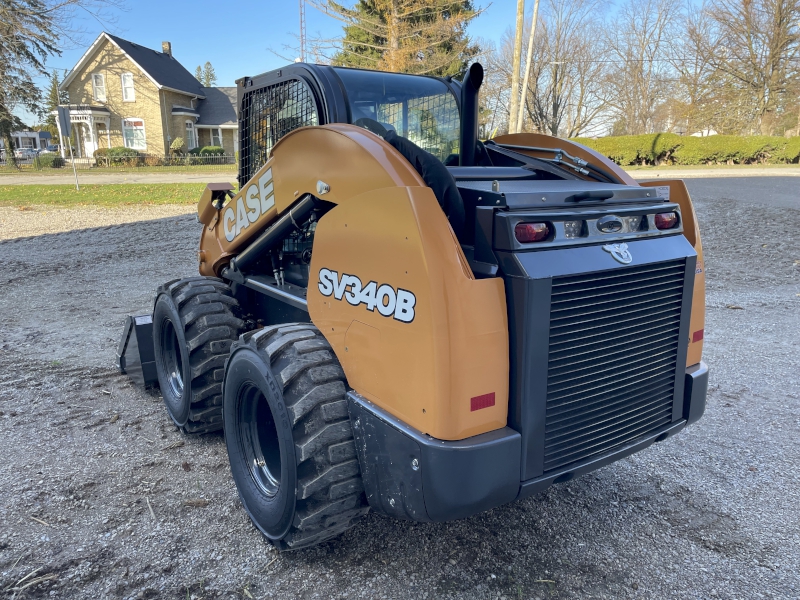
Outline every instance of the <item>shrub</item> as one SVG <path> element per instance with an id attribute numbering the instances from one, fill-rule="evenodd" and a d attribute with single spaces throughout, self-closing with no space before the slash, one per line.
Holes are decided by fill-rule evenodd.
<path id="1" fill-rule="evenodd" d="M 593 139 L 576 137 L 575 141 L 589 147 L 606 156 L 621 166 L 670 164 L 679 165 L 746 164 L 767 163 L 797 163 L 800 158 L 800 138 L 783 138 L 764 136 L 738 136 L 718 135 L 706 137 L 679 136 L 675 134 L 666 133 L 632 136 L 622 136 Z"/>
<path id="2" fill-rule="evenodd" d="M 224 156 L 225 152 L 224 148 L 217 146 L 205 146 L 199 150 L 200 155 Z"/>
<path id="3" fill-rule="evenodd" d="M 170 150 L 176 153 L 180 153 L 184 150 L 185 143 L 182 137 L 177 137 L 170 143 Z"/>
<path id="4" fill-rule="evenodd" d="M 60 168 L 64 166 L 65 162 L 63 158 L 59 154 L 51 153 L 42 154 L 37 157 L 38 169 L 50 168 Z"/>

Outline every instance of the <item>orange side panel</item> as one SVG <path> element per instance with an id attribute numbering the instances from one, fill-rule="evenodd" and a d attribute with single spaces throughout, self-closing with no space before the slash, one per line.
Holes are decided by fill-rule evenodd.
<path id="1" fill-rule="evenodd" d="M 342 363 L 350 385 L 361 394 L 410 425 L 438 439 L 457 440 L 506 426 L 509 383 L 506 301 L 502 279 L 474 280 L 446 218 L 428 187 L 388 187 L 348 199 L 321 218 L 316 230 L 307 300 L 310 316 L 331 344 Z M 393 313 L 388 309 L 390 298 L 382 296 L 383 315 L 374 300 L 374 291 L 382 289 L 390 296 L 404 297 L 404 305 Z M 369 289 L 373 298 L 370 311 Z"/>
<path id="2" fill-rule="evenodd" d="M 307 193 L 317 195 L 317 181 L 324 181 L 331 190 L 320 198 L 329 202 L 338 203 L 371 190 L 395 186 L 425 186 L 420 176 L 400 153 L 382 139 L 362 128 L 345 124 L 332 124 L 324 126 L 302 128 L 289 133 L 276 144 L 268 161 L 234 197 L 228 201 L 218 215 L 202 231 L 200 245 L 200 273 L 204 275 L 218 275 L 222 267 L 290 206 Z"/>
<path id="3" fill-rule="evenodd" d="M 687 366 L 691 366 L 700 362 L 702 357 L 703 339 L 695 339 L 695 333 L 704 330 L 705 310 L 705 267 L 699 226 L 693 205 L 684 182 L 680 180 L 658 180 L 639 182 L 643 187 L 670 187 L 669 200 L 676 203 L 680 206 L 684 229 L 684 235 L 693 246 L 698 255 L 697 260 L 690 326 L 690 337 L 687 358 Z"/>

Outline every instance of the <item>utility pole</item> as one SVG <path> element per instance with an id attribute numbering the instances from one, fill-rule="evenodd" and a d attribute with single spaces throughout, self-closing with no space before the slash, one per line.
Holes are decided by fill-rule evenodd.
<path id="1" fill-rule="evenodd" d="M 525 74 L 523 81 L 521 98 L 518 111 L 518 115 L 516 125 L 516 132 L 522 132 L 523 119 L 530 73 L 534 41 L 535 32 L 538 18 L 539 0 L 535 0 L 530 34 L 526 60 Z"/>
<path id="2" fill-rule="evenodd" d="M 517 9 L 515 39 L 514 45 L 512 67 L 512 80 L 510 100 L 509 133 L 516 133 L 517 116 L 519 109 L 519 76 L 521 64 L 522 40 L 524 24 L 524 18 L 525 0 L 517 0 Z"/>
<path id="3" fill-rule="evenodd" d="M 300 29 L 300 62 L 306 62 L 306 35 L 305 12 L 305 0 L 299 0 L 299 7 Z"/>

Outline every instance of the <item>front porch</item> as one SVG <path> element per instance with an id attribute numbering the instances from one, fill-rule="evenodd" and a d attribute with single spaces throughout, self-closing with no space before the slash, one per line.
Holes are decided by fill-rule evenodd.
<path id="1" fill-rule="evenodd" d="M 70 122 L 75 133 L 75 144 L 74 148 L 75 158 L 83 158 L 92 159 L 96 150 L 100 148 L 111 148 L 110 125 L 110 112 L 108 108 L 100 106 L 84 105 L 64 105 L 69 110 Z M 62 158 L 69 158 L 69 151 L 62 142 L 60 149 Z M 65 140 L 59 125 L 59 136 L 61 140 Z"/>

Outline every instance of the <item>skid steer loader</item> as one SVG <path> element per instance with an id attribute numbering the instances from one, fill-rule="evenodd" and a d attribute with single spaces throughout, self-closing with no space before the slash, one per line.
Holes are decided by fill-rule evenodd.
<path id="1" fill-rule="evenodd" d="M 255 524 L 279 549 L 297 549 L 327 540 L 351 527 L 368 510 L 421 522 L 458 519 L 525 497 L 661 442 L 702 417 L 709 373 L 701 358 L 704 324 L 704 272 L 698 222 L 682 181 L 636 182 L 610 160 L 574 142 L 536 134 L 504 135 L 482 143 L 478 139 L 478 96 L 484 69 L 474 63 L 461 81 L 300 63 L 238 82 L 240 158 L 237 193 L 227 184 L 209 184 L 197 206 L 203 228 L 198 255 L 199 275 L 161 285 L 151 315 L 129 317 L 118 353 L 121 369 L 144 385 L 159 385 L 171 420 L 188 434 L 224 429 L 231 469 L 242 503 Z"/>

